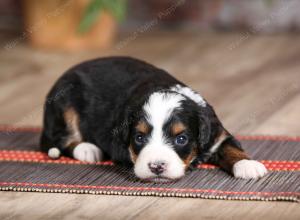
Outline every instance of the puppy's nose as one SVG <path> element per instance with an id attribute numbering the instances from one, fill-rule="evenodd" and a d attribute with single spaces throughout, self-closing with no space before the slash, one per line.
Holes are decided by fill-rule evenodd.
<path id="1" fill-rule="evenodd" d="M 155 161 L 157 162 L 148 163 L 148 166 L 151 172 L 157 175 L 161 174 L 162 173 L 166 170 L 166 163 L 163 161 Z"/>

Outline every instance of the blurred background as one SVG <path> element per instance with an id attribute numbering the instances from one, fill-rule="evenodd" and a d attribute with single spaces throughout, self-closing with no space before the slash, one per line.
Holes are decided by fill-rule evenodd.
<path id="1" fill-rule="evenodd" d="M 67 69 L 73 65 L 91 58 L 114 55 L 127 55 L 142 59 L 166 70 L 203 95 L 213 106 L 226 127 L 234 134 L 258 134 L 299 135 L 300 127 L 299 119 L 300 105 L 300 42 L 299 38 L 300 26 L 300 1 L 292 0 L 128 0 L 0 0 L 0 123 L 15 126 L 41 126 L 43 103 L 47 93 L 55 81 Z"/>

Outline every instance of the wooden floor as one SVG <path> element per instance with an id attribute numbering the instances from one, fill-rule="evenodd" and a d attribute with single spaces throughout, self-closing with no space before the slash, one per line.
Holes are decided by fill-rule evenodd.
<path id="1" fill-rule="evenodd" d="M 32 50 L 22 42 L 10 50 L 5 50 L 4 46 L 13 39 L 3 35 L 0 39 L 1 46 L 0 57 L 0 124 L 25 125 L 41 125 L 42 102 L 47 92 L 56 79 L 70 66 L 83 60 L 96 57 L 110 55 L 128 55 L 144 59 L 166 70 L 198 91 L 214 106 L 225 126 L 234 134 L 263 134 L 286 135 L 300 135 L 300 38 L 296 35 L 262 36 L 245 36 L 241 33 L 227 34 L 157 33 L 145 33 L 134 37 L 128 35 L 117 42 L 116 46 L 109 50 L 84 53 L 60 53 Z M 300 219 L 300 204 L 285 202 L 262 202 L 230 201 L 176 198 L 140 197 L 121 197 L 117 196 L 33 193 L 0 192 L 0 219 L 73 219 L 77 218 L 88 219 L 178 219 L 286 219 Z"/>

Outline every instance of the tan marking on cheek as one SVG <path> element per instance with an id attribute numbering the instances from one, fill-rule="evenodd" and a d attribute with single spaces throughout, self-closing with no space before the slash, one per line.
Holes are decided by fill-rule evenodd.
<path id="1" fill-rule="evenodd" d="M 182 123 L 178 122 L 178 123 L 173 124 L 171 128 L 172 135 L 176 136 L 177 135 L 181 133 L 186 130 L 186 128 Z"/>
<path id="2" fill-rule="evenodd" d="M 130 157 L 133 163 L 135 163 L 137 158 L 137 156 L 134 152 L 133 147 L 130 143 L 129 149 Z"/>
<path id="3" fill-rule="evenodd" d="M 69 107 L 71 108 L 66 109 L 64 113 L 64 119 L 67 126 L 67 131 L 68 129 L 69 134 L 66 140 L 65 145 L 67 147 L 71 146 L 75 146 L 82 142 L 82 137 L 81 133 L 79 129 L 79 121 L 80 123 L 79 117 L 77 113 L 74 109 L 75 108 Z"/>
<path id="4" fill-rule="evenodd" d="M 192 161 L 197 155 L 197 152 L 196 147 L 193 147 L 193 149 L 186 159 L 184 160 L 183 161 L 186 167 L 187 169 L 188 167 Z"/>
<path id="5" fill-rule="evenodd" d="M 136 127 L 137 131 L 141 132 L 142 133 L 147 134 L 149 131 L 150 130 L 149 127 L 146 122 L 142 121 L 140 121 L 137 125 Z"/>

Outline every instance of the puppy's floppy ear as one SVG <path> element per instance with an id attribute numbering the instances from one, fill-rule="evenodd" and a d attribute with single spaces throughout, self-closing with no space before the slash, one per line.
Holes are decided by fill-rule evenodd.
<path id="1" fill-rule="evenodd" d="M 126 148 L 129 146 L 130 138 L 130 128 L 133 121 L 133 116 L 132 111 L 130 108 L 126 108 L 123 113 L 120 117 L 119 122 L 115 128 L 113 130 L 113 134 L 114 140 L 118 145 L 123 147 Z"/>
<path id="2" fill-rule="evenodd" d="M 209 144 L 211 137 L 211 122 L 209 119 L 208 115 L 204 111 L 200 109 L 198 113 L 198 133 L 196 150 L 197 154 L 196 158 L 192 161 L 189 167 L 190 170 L 196 169 L 197 165 L 201 163 L 206 161 L 209 157 L 209 155 L 206 155 L 205 152 L 205 147 Z"/>
<path id="3" fill-rule="evenodd" d="M 222 132 L 224 129 L 221 123 L 217 117 L 213 109 L 210 105 L 205 106 L 207 107 L 201 107 L 198 112 L 198 142 L 197 151 L 198 153 L 197 158 L 195 162 L 196 163 L 206 162 L 209 158 L 211 156 L 208 150 L 210 147 L 214 145 L 215 141 Z"/>
<path id="4" fill-rule="evenodd" d="M 199 147 L 203 147 L 209 142 L 211 134 L 211 123 L 207 115 L 203 114 L 199 114 L 198 123 L 199 134 L 198 135 L 198 143 Z"/>
<path id="5" fill-rule="evenodd" d="M 127 165 L 132 164 L 129 154 L 130 136 L 130 131 L 131 125 L 133 122 L 132 113 L 131 109 L 125 109 L 121 116 L 119 117 L 118 122 L 119 122 L 112 131 L 112 140 L 111 145 L 112 143 L 111 152 L 111 159 L 116 162 L 121 163 L 124 165 Z"/>

